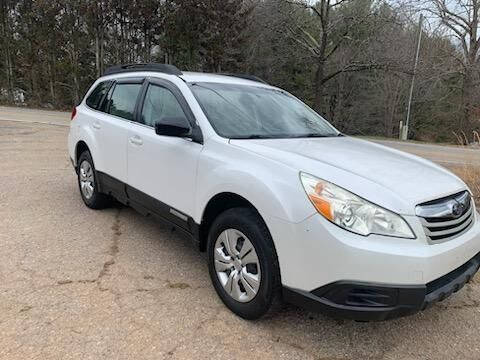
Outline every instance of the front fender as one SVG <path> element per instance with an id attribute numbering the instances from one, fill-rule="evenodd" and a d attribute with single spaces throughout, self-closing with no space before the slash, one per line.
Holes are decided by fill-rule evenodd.
<path id="1" fill-rule="evenodd" d="M 315 213 L 315 209 L 308 199 L 301 184 L 298 171 L 280 163 L 256 156 L 250 153 L 235 149 L 226 144 L 220 148 L 211 151 L 207 148 L 202 154 L 197 172 L 197 193 L 194 220 L 200 224 L 204 211 L 209 201 L 216 195 L 227 192 L 237 194 L 250 202 L 263 217 L 276 217 L 289 222 L 300 222 Z"/>

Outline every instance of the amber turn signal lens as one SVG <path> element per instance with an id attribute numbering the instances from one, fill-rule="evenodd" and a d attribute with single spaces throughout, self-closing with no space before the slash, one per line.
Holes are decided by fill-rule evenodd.
<path id="1" fill-rule="evenodd" d="M 330 221 L 333 221 L 334 219 L 331 206 L 329 202 L 323 199 L 316 194 L 310 194 L 309 197 L 314 206 L 317 210 L 319 212 Z"/>

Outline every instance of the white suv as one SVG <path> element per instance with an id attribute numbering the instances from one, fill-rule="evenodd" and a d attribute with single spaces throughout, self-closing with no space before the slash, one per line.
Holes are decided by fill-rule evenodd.
<path id="1" fill-rule="evenodd" d="M 81 196 L 87 206 L 96 210 L 107 206 L 112 198 L 176 227 L 192 238 L 201 251 L 207 251 L 210 276 L 216 291 L 227 307 L 243 318 L 254 319 L 266 313 L 277 296 L 310 309 L 358 320 L 381 320 L 411 314 L 445 298 L 459 289 L 474 276 L 480 265 L 480 225 L 470 191 L 460 179 L 441 167 L 423 159 L 368 142 L 342 135 L 325 120 L 293 96 L 254 77 L 182 72 L 172 65 L 144 64 L 112 67 L 95 82 L 80 105 L 73 110 L 69 139 L 69 154 L 77 173 Z"/>

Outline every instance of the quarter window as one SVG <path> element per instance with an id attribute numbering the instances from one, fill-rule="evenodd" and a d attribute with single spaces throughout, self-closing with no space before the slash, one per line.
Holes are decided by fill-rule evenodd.
<path id="1" fill-rule="evenodd" d="M 97 85 L 97 86 L 91 93 L 86 100 L 86 103 L 90 108 L 98 110 L 101 104 L 101 102 L 105 94 L 106 94 L 112 83 L 111 81 L 104 81 Z"/>
<path id="2" fill-rule="evenodd" d="M 136 84 L 126 83 L 124 84 L 120 83 L 115 86 L 110 102 L 109 111 L 110 114 L 124 118 L 128 120 L 134 120 L 134 112 L 137 99 L 139 93 L 141 88 L 142 84 Z"/>
<path id="3" fill-rule="evenodd" d="M 156 123 L 163 123 L 165 118 L 180 118 L 187 119 L 177 99 L 171 91 L 163 87 L 154 85 L 150 85 L 146 94 L 142 111 L 142 123 L 146 125 L 154 127 Z"/>
<path id="4" fill-rule="evenodd" d="M 104 100 L 102 101 L 100 106 L 98 110 L 102 112 L 108 112 L 109 106 L 111 102 L 111 99 L 113 91 L 115 87 L 116 86 L 111 86 Z"/>

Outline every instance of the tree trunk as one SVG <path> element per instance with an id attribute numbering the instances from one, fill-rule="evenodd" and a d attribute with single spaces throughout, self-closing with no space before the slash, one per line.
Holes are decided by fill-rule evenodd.
<path id="1" fill-rule="evenodd" d="M 476 72 L 474 67 L 468 64 L 467 66 L 464 77 L 462 89 L 462 93 L 463 117 L 460 121 L 460 128 L 459 130 L 464 132 L 468 138 L 474 130 L 473 126 L 474 116 L 475 111 L 474 110 L 476 102 L 475 100 L 476 96 L 475 81 L 477 77 Z"/>
<path id="2" fill-rule="evenodd" d="M 31 87 L 30 92 L 31 98 L 32 100 L 36 94 L 37 96 L 37 102 L 39 93 L 36 89 L 36 85 L 35 74 L 36 73 L 35 68 L 35 58 L 33 46 L 32 41 L 32 39 L 28 39 L 29 43 L 29 61 L 30 61 L 29 65 L 29 69 L 30 87 Z"/>
<path id="3" fill-rule="evenodd" d="M 99 63 L 100 75 L 102 75 L 104 71 L 104 31 L 104 27 L 101 28 L 100 36 L 100 40 L 99 38 L 100 44 L 100 56 Z"/>
<path id="4" fill-rule="evenodd" d="M 98 28 L 98 26 L 95 32 L 95 52 L 96 72 L 96 76 L 97 78 L 101 76 L 102 75 L 101 66 L 101 60 L 100 38 Z"/>
<path id="5" fill-rule="evenodd" d="M 78 58 L 75 47 L 72 54 L 73 56 L 73 80 L 74 84 L 73 91 L 73 95 L 74 105 L 77 105 L 80 101 L 79 96 L 80 88 L 78 76 Z"/>
<path id="6" fill-rule="evenodd" d="M 13 66 L 11 58 L 11 52 L 8 43 L 8 38 L 7 40 L 7 44 L 5 50 L 5 63 L 8 93 L 9 98 L 12 103 L 14 102 L 14 92 L 13 71 Z"/>
<path id="7" fill-rule="evenodd" d="M 54 86 L 55 80 L 54 70 L 53 70 L 55 66 L 53 58 L 53 56 L 52 54 L 52 59 L 49 61 L 48 62 L 49 82 L 50 95 L 51 97 L 52 104 L 55 108 L 56 102 L 55 90 Z"/>
<path id="8" fill-rule="evenodd" d="M 11 56 L 10 44 L 10 40 L 12 39 L 10 27 L 9 16 L 9 11 L 8 2 L 2 2 L 0 10 L 2 18 L 0 20 L 1 30 L 0 34 L 2 38 L 4 51 L 3 50 L 4 56 L 5 72 L 7 83 L 7 95 L 9 99 L 13 104 L 14 100 L 14 92 L 13 69 L 13 64 Z"/>
<path id="9" fill-rule="evenodd" d="M 78 56 L 75 44 L 73 43 L 70 49 L 70 58 L 72 69 L 71 73 L 72 77 L 73 84 L 72 91 L 72 99 L 74 104 L 72 105 L 76 105 L 80 102 L 79 95 L 80 89 L 78 73 Z"/>
<path id="10" fill-rule="evenodd" d="M 323 94 L 325 67 L 325 60 L 321 59 L 319 59 L 317 63 L 317 67 L 315 75 L 315 84 L 314 82 L 315 87 L 314 110 L 315 110 L 319 113 L 321 113 Z"/>

